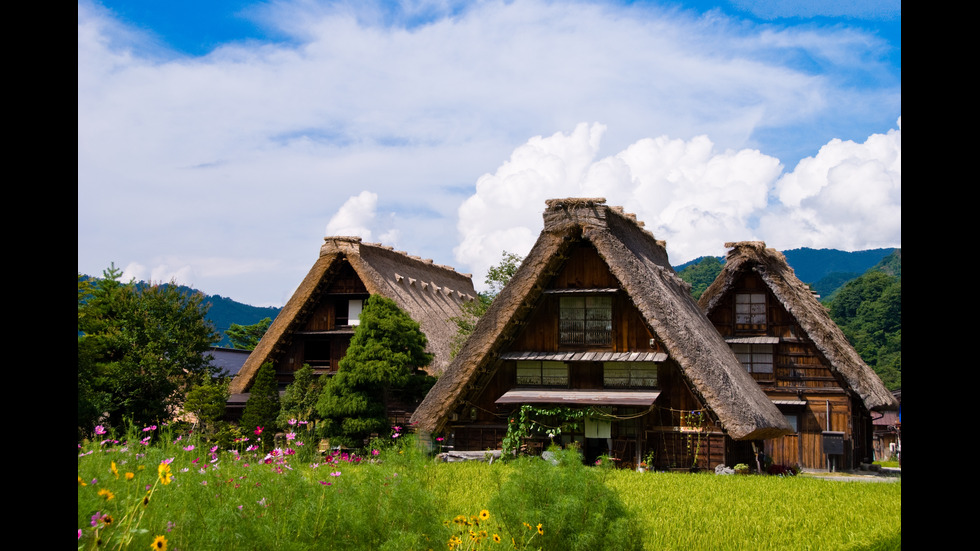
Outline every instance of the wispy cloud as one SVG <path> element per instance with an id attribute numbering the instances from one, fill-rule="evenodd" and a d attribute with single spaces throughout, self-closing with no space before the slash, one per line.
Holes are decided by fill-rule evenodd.
<path id="1" fill-rule="evenodd" d="M 353 228 L 380 240 L 398 239 L 405 250 L 479 274 L 483 256 L 465 250 L 488 221 L 477 220 L 473 200 L 519 202 L 514 211 L 540 216 L 544 201 L 531 193 L 507 198 L 512 182 L 523 177 L 501 164 L 522 165 L 525 155 L 538 155 L 541 165 L 524 165 L 548 181 L 547 192 L 566 197 L 574 181 L 584 194 L 607 190 L 610 203 L 639 200 L 650 206 L 634 209 L 649 226 L 673 234 L 680 254 L 715 254 L 701 248 L 716 235 L 761 230 L 765 208 L 788 207 L 758 198 L 763 189 L 774 193 L 780 162 L 788 171 L 836 138 L 858 142 L 889 129 L 900 114 L 901 82 L 884 58 L 887 45 L 871 33 L 843 25 L 824 27 L 750 23 L 714 11 L 701 14 L 642 3 L 515 1 L 403 3 L 277 2 L 248 10 L 257 23 L 286 40 L 230 42 L 198 58 L 165 51 L 165 44 L 114 20 L 111 13 L 85 1 L 78 4 L 78 175 L 79 270 L 97 274 L 111 261 L 151 266 L 154 258 L 169 258 L 168 266 L 190 266 L 202 289 L 265 305 L 289 294 L 311 263 L 324 230 Z M 279 279 L 223 278 L 199 267 L 203 259 L 232 259 L 279 266 Z M 329 226 L 352 212 L 352 197 L 363 207 L 355 225 Z M 683 187 L 675 184 L 659 165 L 672 166 L 683 174 Z M 509 244 L 531 228 L 516 218 Z M 500 249 L 484 253 L 491 262 L 499 258 Z M 505 189 L 487 190 L 489 180 Z"/>

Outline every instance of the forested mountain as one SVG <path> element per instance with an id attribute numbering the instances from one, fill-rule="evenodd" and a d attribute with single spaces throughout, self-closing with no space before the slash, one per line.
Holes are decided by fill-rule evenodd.
<path id="1" fill-rule="evenodd" d="M 252 325 L 267 317 L 274 320 L 282 308 L 250 306 L 219 295 L 205 295 L 204 303 L 211 305 L 206 317 L 214 326 L 216 331 L 221 335 L 221 340 L 213 345 L 231 348 L 231 342 L 225 333 L 233 323 L 241 325 Z M 184 293 L 196 293 L 200 291 L 186 286 L 177 286 L 178 290 Z M 139 282 L 137 286 L 145 286 L 146 282 Z M 82 276 L 87 279 L 95 279 L 90 276 Z"/>
<path id="2" fill-rule="evenodd" d="M 901 389 L 901 250 L 897 248 L 894 252 L 864 274 L 841 287 L 830 300 L 826 301 L 831 317 L 841 328 L 849 340 L 868 365 L 873 368 L 890 390 Z"/>

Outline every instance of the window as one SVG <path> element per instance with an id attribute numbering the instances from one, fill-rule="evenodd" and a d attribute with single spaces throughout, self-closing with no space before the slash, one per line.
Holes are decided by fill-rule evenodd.
<path id="1" fill-rule="evenodd" d="M 568 386 L 568 366 L 564 362 L 554 361 L 517 361 L 517 385 L 524 385 L 555 386 Z"/>
<path id="2" fill-rule="evenodd" d="M 732 347 L 734 352 L 739 360 L 749 373 L 773 373 L 773 354 L 772 345 L 754 344 L 733 344 Z"/>
<path id="3" fill-rule="evenodd" d="M 336 326 L 355 326 L 359 325 L 359 316 L 363 308 L 364 299 L 355 299 L 349 300 L 345 299 L 337 300 L 335 305 L 336 311 Z"/>
<path id="4" fill-rule="evenodd" d="M 585 296 L 560 297 L 559 334 L 559 344 L 566 345 L 599 346 L 608 346 L 612 344 L 612 296 L 594 296 Z"/>
<path id="5" fill-rule="evenodd" d="M 743 329 L 764 329 L 766 324 L 766 297 L 764 293 L 739 293 L 735 295 L 735 318 L 736 328 Z"/>
<path id="6" fill-rule="evenodd" d="M 799 433 L 798 427 L 799 421 L 799 415 L 795 414 L 783 414 L 786 420 L 792 429 L 794 433 Z"/>
<path id="7" fill-rule="evenodd" d="M 304 342 L 303 349 L 304 354 L 303 359 L 303 363 L 308 364 L 317 372 L 329 371 L 331 367 L 331 342 L 325 338 L 309 338 Z"/>
<path id="8" fill-rule="evenodd" d="M 657 365 L 652 362 L 603 362 L 603 387 L 611 388 L 657 387 Z"/>

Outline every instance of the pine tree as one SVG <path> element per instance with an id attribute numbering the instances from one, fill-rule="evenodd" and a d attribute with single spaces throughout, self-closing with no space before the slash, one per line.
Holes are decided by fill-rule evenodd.
<path id="1" fill-rule="evenodd" d="M 317 417 L 316 404 L 322 389 L 323 381 L 320 376 L 316 375 L 309 364 L 305 364 L 294 373 L 294 381 L 287 386 L 281 402 L 281 409 L 277 422 L 278 426 L 286 428 L 290 420 L 303 421 L 311 423 L 315 422 Z"/>
<path id="2" fill-rule="evenodd" d="M 241 429 L 249 434 L 255 433 L 261 426 L 262 432 L 255 434 L 261 437 L 263 444 L 263 449 L 267 451 L 272 447 L 274 434 L 276 430 L 276 422 L 280 409 L 280 400 L 275 373 L 272 363 L 267 362 L 260 367 L 250 390 L 250 395 L 245 406 L 240 423 Z"/>
<path id="3" fill-rule="evenodd" d="M 322 419 L 322 434 L 331 439 L 331 443 L 359 448 L 372 433 L 383 433 L 388 427 L 387 406 L 395 393 L 413 385 L 413 378 L 426 377 L 416 374 L 416 370 L 429 364 L 434 356 L 426 351 L 427 339 L 416 323 L 392 301 L 379 295 L 373 295 L 365 302 L 358 326 L 345 356 L 340 362 L 338 372 L 325 384 L 316 407 Z"/>

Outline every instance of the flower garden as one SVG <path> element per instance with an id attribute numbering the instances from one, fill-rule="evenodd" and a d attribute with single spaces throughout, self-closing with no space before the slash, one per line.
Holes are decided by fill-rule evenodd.
<path id="1" fill-rule="evenodd" d="M 274 449 L 261 433 L 240 438 L 231 446 L 219 446 L 176 427 L 133 427 L 120 436 L 96 427 L 96 439 L 78 445 L 78 549 L 226 550 L 231 549 L 529 549 L 901 549 L 901 482 L 874 484 L 830 481 L 801 476 L 718 476 L 711 474 L 644 473 L 583 465 L 577 450 L 554 450 L 557 465 L 529 456 L 503 462 L 438 463 L 420 449 L 412 435 L 398 432 L 358 453 L 337 450 L 322 453 L 296 433 L 288 433 Z"/>

